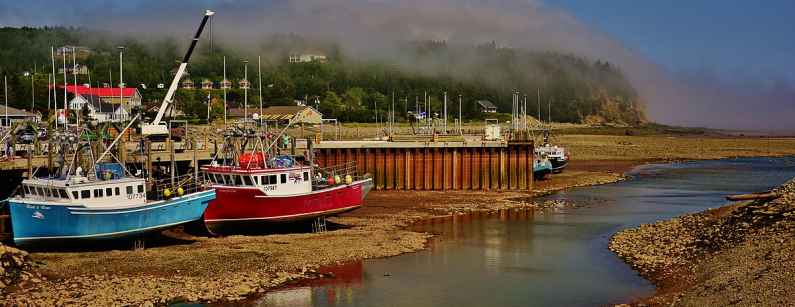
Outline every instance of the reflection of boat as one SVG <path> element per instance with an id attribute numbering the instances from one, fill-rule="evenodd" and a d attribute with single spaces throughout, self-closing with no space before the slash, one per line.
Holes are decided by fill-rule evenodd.
<path id="1" fill-rule="evenodd" d="M 318 272 L 327 276 L 321 278 L 307 279 L 293 285 L 287 287 L 266 292 L 262 298 L 258 299 L 255 305 L 260 306 L 301 306 L 328 305 L 332 306 L 339 303 L 345 303 L 342 305 L 353 305 L 352 289 L 361 285 L 363 280 L 364 272 L 363 261 L 357 261 L 319 268 Z"/>

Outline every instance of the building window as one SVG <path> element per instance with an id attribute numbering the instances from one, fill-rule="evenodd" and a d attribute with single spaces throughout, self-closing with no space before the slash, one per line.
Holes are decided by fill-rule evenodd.
<path id="1" fill-rule="evenodd" d="M 91 194 L 90 190 L 82 190 L 81 193 L 81 197 L 82 199 L 86 199 L 90 198 L 90 194 Z"/>
<path id="2" fill-rule="evenodd" d="M 282 184 L 286 183 L 287 181 L 287 174 L 281 174 L 280 177 L 281 180 L 280 180 Z"/>

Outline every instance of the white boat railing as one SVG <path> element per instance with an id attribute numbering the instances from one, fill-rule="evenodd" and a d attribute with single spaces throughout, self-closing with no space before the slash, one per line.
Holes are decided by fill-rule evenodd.
<path id="1" fill-rule="evenodd" d="M 179 176 L 174 178 L 174 185 L 173 186 L 171 178 L 162 179 L 154 181 L 151 188 L 148 192 L 148 199 L 153 200 L 160 200 L 169 199 L 173 197 L 186 195 L 207 190 L 208 185 L 205 177 L 200 175 L 198 178 L 194 178 L 193 174 Z M 180 189 L 182 190 L 180 194 Z"/>
<path id="2" fill-rule="evenodd" d="M 321 168 L 322 167 L 315 167 L 314 172 L 315 176 L 314 181 L 317 183 L 326 183 L 329 178 L 334 178 L 338 176 L 341 180 L 345 180 L 346 176 L 350 176 L 353 181 L 364 179 L 369 177 L 365 174 L 359 174 L 357 167 L 356 161 L 350 161 L 345 163 Z"/>

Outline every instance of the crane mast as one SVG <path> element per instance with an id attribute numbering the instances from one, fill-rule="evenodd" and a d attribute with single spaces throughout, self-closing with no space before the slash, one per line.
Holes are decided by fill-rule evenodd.
<path id="1" fill-rule="evenodd" d="M 155 118 L 150 124 L 143 123 L 141 127 L 141 132 L 143 136 L 154 135 L 168 135 L 168 128 L 164 124 L 160 124 L 165 112 L 173 101 L 174 95 L 178 87 L 180 81 L 185 71 L 190 58 L 193 51 L 198 42 L 202 32 L 209 18 L 216 13 L 210 10 L 206 10 L 204 16 L 194 37 L 172 81 Z"/>

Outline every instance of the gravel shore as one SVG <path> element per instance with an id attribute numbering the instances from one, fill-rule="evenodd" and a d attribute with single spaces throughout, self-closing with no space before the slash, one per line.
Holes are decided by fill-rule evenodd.
<path id="1" fill-rule="evenodd" d="M 780 197 L 770 201 L 748 201 L 622 231 L 614 235 L 610 242 L 610 248 L 645 277 L 658 285 L 656 296 L 635 303 L 641 305 L 698 306 L 751 305 L 756 306 L 795 306 L 795 254 L 795 179 L 773 190 Z"/>

